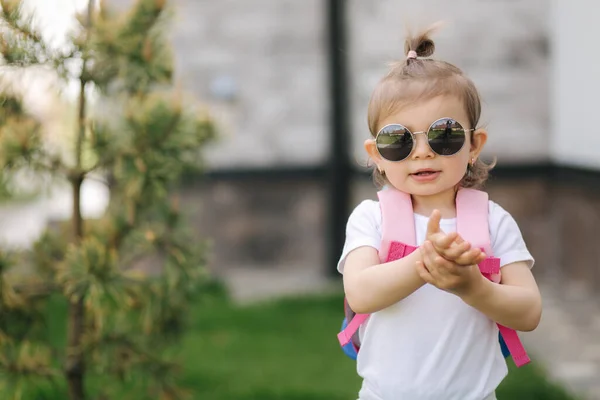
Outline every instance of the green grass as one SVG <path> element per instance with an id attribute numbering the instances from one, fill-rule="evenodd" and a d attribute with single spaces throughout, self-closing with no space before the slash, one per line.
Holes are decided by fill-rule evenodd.
<path id="1" fill-rule="evenodd" d="M 243 400 L 260 399 L 269 400 L 282 399 L 325 400 L 350 399 L 357 394 L 360 383 L 356 375 L 354 362 L 344 356 L 337 344 L 335 335 L 340 324 L 341 296 L 293 299 L 245 307 L 237 307 L 224 303 L 218 302 L 196 312 L 193 332 L 187 336 L 184 345 L 187 350 L 185 363 L 187 367 L 184 383 L 194 388 L 198 399 L 224 400 L 229 399 Z"/>
<path id="2" fill-rule="evenodd" d="M 317 297 L 287 299 L 244 307 L 237 307 L 222 301 L 215 302 L 209 307 L 198 308 L 195 312 L 193 330 L 185 339 L 185 361 L 186 367 L 184 383 L 193 388 L 197 399 L 223 400 L 227 399 L 246 400 L 320 400 L 355 399 L 361 382 L 356 374 L 355 363 L 344 355 L 338 345 L 335 336 L 340 326 L 342 294 Z M 559 386 L 548 381 L 535 362 L 519 369 L 514 368 L 512 360 L 508 360 L 511 372 L 497 391 L 498 399 L 541 400 L 564 400 L 573 399 Z"/>
<path id="3" fill-rule="evenodd" d="M 293 298 L 242 307 L 231 304 L 217 288 L 212 294 L 205 297 L 192 312 L 192 325 L 184 337 L 181 349 L 183 371 L 178 380 L 193 393 L 192 399 L 207 400 L 355 400 L 361 383 L 355 369 L 355 362 L 347 358 L 337 344 L 336 335 L 340 326 L 342 293 L 313 297 Z M 499 399 L 540 400 L 573 400 L 563 389 L 547 380 L 535 360 L 532 364 L 519 369 L 513 368 L 512 360 L 508 360 L 510 373 L 497 392 Z M 56 387 L 43 385 L 27 395 L 22 400 L 62 400 L 66 398 L 64 382 L 60 382 Z M 55 338 L 64 336 L 64 327 L 60 325 L 48 327 Z M 88 382 L 88 387 L 96 387 L 96 382 Z"/>

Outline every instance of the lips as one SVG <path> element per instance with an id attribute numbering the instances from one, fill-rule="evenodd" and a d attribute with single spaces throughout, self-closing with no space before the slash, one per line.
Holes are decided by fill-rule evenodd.
<path id="1" fill-rule="evenodd" d="M 440 172 L 440 171 L 432 169 L 420 169 L 415 172 L 411 173 L 411 175 L 420 176 L 425 176 L 434 174 Z"/>
<path id="2" fill-rule="evenodd" d="M 436 181 L 440 175 L 442 171 L 431 169 L 420 169 L 410 174 L 411 179 L 416 182 L 425 184 Z"/>

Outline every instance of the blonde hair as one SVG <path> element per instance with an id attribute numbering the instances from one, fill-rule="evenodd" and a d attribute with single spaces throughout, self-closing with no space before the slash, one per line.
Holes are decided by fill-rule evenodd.
<path id="1" fill-rule="evenodd" d="M 368 107 L 368 126 L 373 137 L 377 136 L 377 128 L 380 121 L 399 109 L 404 104 L 429 99 L 442 95 L 450 95 L 458 97 L 463 103 L 468 117 L 469 128 L 477 129 L 481 114 L 481 102 L 479 93 L 474 84 L 459 68 L 445 61 L 423 58 L 432 56 L 436 47 L 430 36 L 439 26 L 436 24 L 413 36 L 409 34 L 405 42 L 405 53 L 408 57 L 403 60 L 392 63 L 389 71 L 379 82 L 372 93 Z M 473 165 L 469 165 L 465 175 L 459 185 L 466 188 L 481 188 L 488 177 L 489 171 L 495 163 L 489 165 L 478 159 Z M 373 178 L 378 187 L 389 183 L 383 174 L 376 167 L 373 172 Z"/>

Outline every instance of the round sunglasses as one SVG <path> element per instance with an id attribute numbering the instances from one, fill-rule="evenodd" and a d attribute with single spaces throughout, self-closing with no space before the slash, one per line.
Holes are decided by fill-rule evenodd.
<path id="1" fill-rule="evenodd" d="M 460 123 L 453 119 L 449 118 L 440 118 L 432 123 L 427 131 L 413 132 L 401 124 L 390 124 L 383 127 L 377 134 L 375 139 L 377 150 L 381 157 L 389 161 L 397 162 L 405 159 L 410 156 L 415 146 L 417 134 L 426 134 L 429 145 L 432 151 L 441 156 L 450 156 L 459 152 L 462 148 L 466 139 L 466 132 L 474 131 L 474 129 L 464 129 Z"/>

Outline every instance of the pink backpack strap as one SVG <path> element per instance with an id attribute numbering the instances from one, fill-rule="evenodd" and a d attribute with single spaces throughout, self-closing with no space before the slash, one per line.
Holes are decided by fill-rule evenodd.
<path id="1" fill-rule="evenodd" d="M 516 331 L 515 330 L 504 326 L 500 324 L 497 324 L 498 328 L 514 362 L 517 367 L 520 367 L 527 364 L 531 361 Z"/>
<path id="2" fill-rule="evenodd" d="M 462 237 L 469 241 L 475 246 L 481 248 L 488 256 L 492 256 L 492 249 L 490 239 L 490 234 L 488 220 L 489 213 L 488 208 L 488 194 L 482 191 L 471 189 L 461 189 L 457 192 L 456 201 L 456 209 L 457 213 L 456 224 L 456 230 Z"/>
<path id="3" fill-rule="evenodd" d="M 339 342 L 341 346 L 345 346 L 347 344 L 352 340 L 353 336 L 357 331 L 362 324 L 367 320 L 370 314 L 356 314 L 350 321 L 346 327 L 346 328 L 341 331 L 337 336 Z"/>
<path id="4" fill-rule="evenodd" d="M 382 238 L 379 252 L 379 256 L 382 263 L 402 258 L 416 250 L 415 244 L 416 238 L 412 201 L 410 195 L 392 188 L 387 188 L 378 192 L 380 207 L 382 215 Z M 350 342 L 359 328 L 368 318 L 371 314 L 356 314 L 350 320 L 347 326 L 338 335 L 338 340 L 343 347 Z M 390 238 L 396 239 L 393 242 Z"/>
<path id="5" fill-rule="evenodd" d="M 412 201 L 410 195 L 392 188 L 388 188 L 378 192 L 379 199 L 382 216 L 382 237 L 379 255 L 382 263 L 400 258 L 415 250 L 416 238 Z M 391 238 L 395 239 L 393 242 Z"/>
<path id="6" fill-rule="evenodd" d="M 489 279 L 497 283 L 500 283 L 500 260 L 494 257 L 490 237 L 489 222 L 489 201 L 488 194 L 482 191 L 462 188 L 457 192 L 456 203 L 457 214 L 456 223 L 456 230 L 465 240 L 470 241 L 473 246 L 479 248 L 485 252 L 488 257 L 482 262 L 479 265 L 481 273 Z"/>
<path id="7" fill-rule="evenodd" d="M 493 257 L 488 220 L 489 216 L 489 203 L 487 193 L 472 189 L 460 189 L 457 194 L 456 202 L 457 214 L 457 232 L 466 240 L 470 241 L 472 245 L 480 248 L 485 252 L 488 257 L 479 266 L 482 274 L 487 278 L 497 283 L 500 283 L 500 259 Z M 498 324 L 499 330 L 509 351 L 517 367 L 527 364 L 530 360 L 516 331 Z"/>

